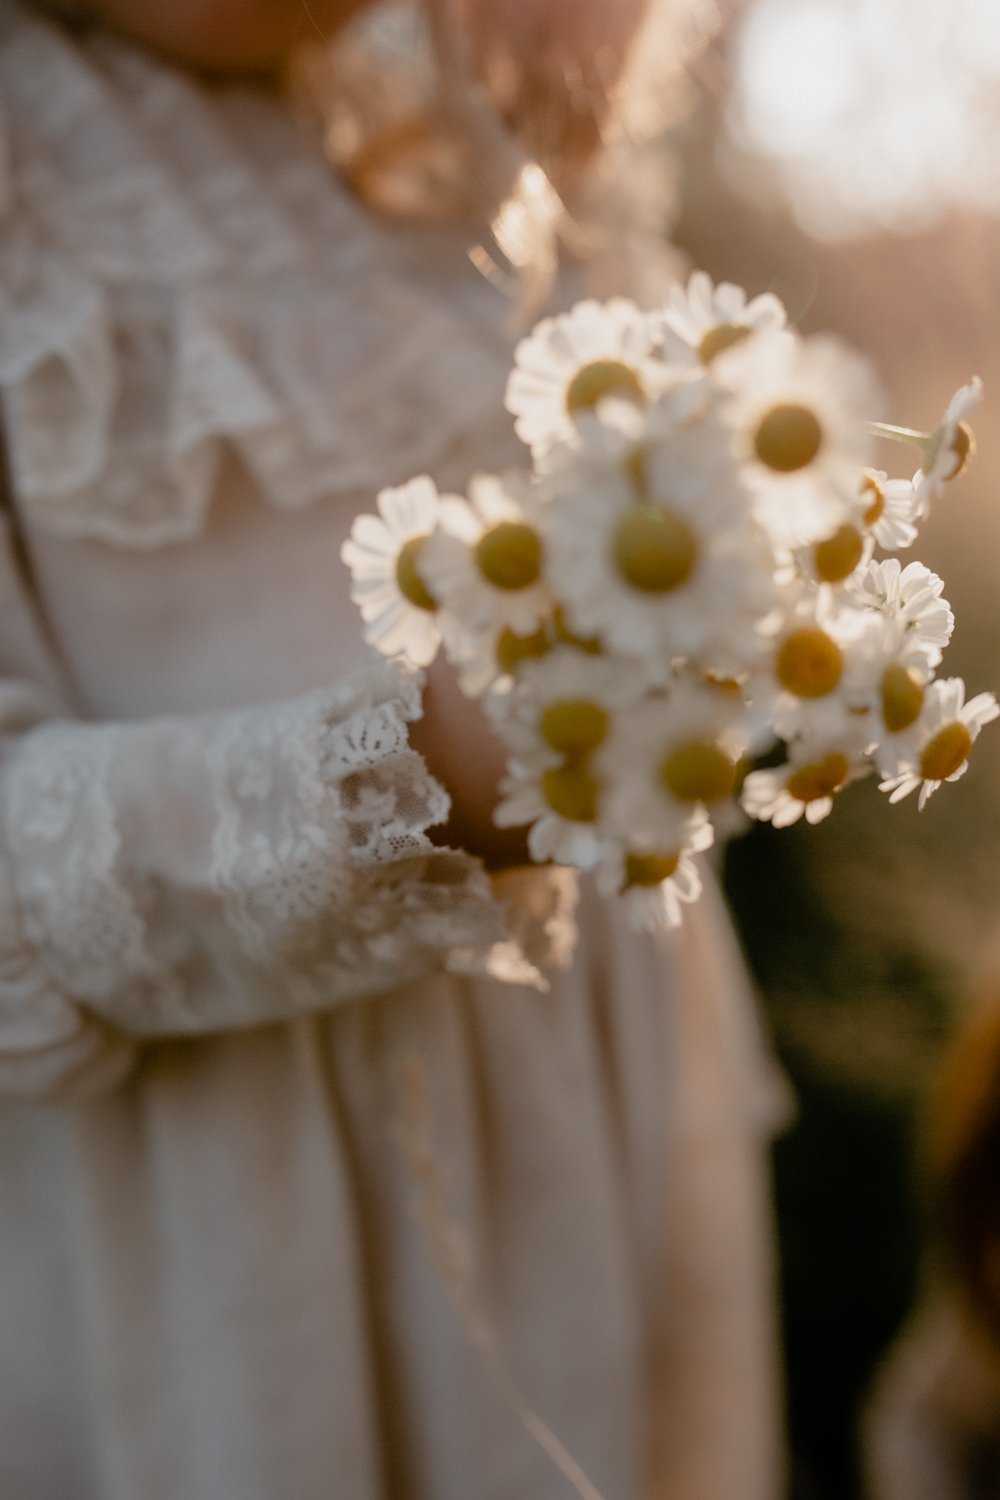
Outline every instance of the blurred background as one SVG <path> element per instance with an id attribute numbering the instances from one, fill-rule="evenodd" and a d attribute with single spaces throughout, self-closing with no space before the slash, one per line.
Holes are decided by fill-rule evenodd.
<path id="1" fill-rule="evenodd" d="M 870 354 L 884 379 L 887 421 L 932 429 L 956 388 L 978 373 L 987 387 L 976 425 L 979 455 L 923 528 L 910 554 L 943 576 L 958 625 L 941 674 L 965 676 L 970 694 L 1000 687 L 1000 509 L 993 498 L 1000 474 L 1000 128 L 1000 9 L 995 0 L 746 0 L 714 15 L 719 29 L 691 67 L 697 100 L 680 130 L 679 216 L 671 236 L 693 264 L 755 292 L 775 290 L 802 331 L 834 330 Z M 929 1258 L 920 1144 L 929 1085 L 975 987 L 996 965 L 1000 912 L 1000 759 L 995 732 L 987 730 L 964 780 L 944 787 L 918 815 L 915 797 L 893 808 L 872 781 L 851 789 L 820 828 L 759 829 L 729 848 L 726 882 L 779 1054 L 797 1095 L 797 1116 L 774 1148 L 795 1500 L 854 1500 L 861 1494 L 857 1426 L 874 1372 L 918 1293 Z M 887 447 L 879 460 L 892 474 L 910 475 L 907 451 Z"/>

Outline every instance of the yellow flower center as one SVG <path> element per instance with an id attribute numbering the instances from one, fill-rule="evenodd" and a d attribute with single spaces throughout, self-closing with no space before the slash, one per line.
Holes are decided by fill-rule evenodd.
<path id="1" fill-rule="evenodd" d="M 820 698 L 834 691 L 841 679 L 843 668 L 843 655 L 839 646 L 826 632 L 817 627 L 802 627 L 786 637 L 779 650 L 776 665 L 776 674 L 781 685 L 788 691 L 801 698 L 810 699 Z"/>
<path id="2" fill-rule="evenodd" d="M 864 524 L 869 528 L 874 526 L 884 514 L 886 497 L 882 485 L 870 475 L 864 475 L 860 488 L 862 497 L 871 496 L 870 503 L 863 517 Z"/>
<path id="3" fill-rule="evenodd" d="M 735 784 L 735 768 L 731 760 L 719 746 L 710 741 L 691 740 L 675 746 L 664 759 L 660 767 L 660 778 L 667 790 L 680 801 L 712 803 L 724 800 L 731 795 Z"/>
<path id="4" fill-rule="evenodd" d="M 568 386 L 565 398 L 566 409 L 571 416 L 580 411 L 592 409 L 604 398 L 612 394 L 642 401 L 646 394 L 637 373 L 633 368 L 621 361 L 613 359 L 602 359 L 588 363 L 579 369 Z"/>
<path id="5" fill-rule="evenodd" d="M 818 419 L 812 410 L 802 404 L 778 404 L 766 414 L 758 425 L 754 438 L 754 450 L 761 463 L 778 473 L 791 473 L 806 467 L 817 457 L 823 440 L 823 431 Z"/>
<path id="6" fill-rule="evenodd" d="M 676 852 L 671 854 L 655 855 L 627 854 L 625 860 L 624 885 L 625 889 L 635 887 L 650 888 L 658 886 L 674 874 L 680 861 L 680 854 Z"/>
<path id="7" fill-rule="evenodd" d="M 889 733 L 898 733 L 910 727 L 918 718 L 923 706 L 925 694 L 924 684 L 917 670 L 899 663 L 893 663 L 883 673 L 881 684 L 881 699 L 883 720 Z"/>
<path id="8" fill-rule="evenodd" d="M 788 778 L 787 790 L 794 799 L 806 803 L 833 796 L 845 784 L 849 771 L 849 762 L 846 756 L 839 752 L 830 752 L 819 762 L 798 767 Z"/>
<path id="9" fill-rule="evenodd" d="M 496 661 L 502 672 L 513 676 L 521 662 L 530 659 L 537 659 L 543 657 L 551 651 L 552 647 L 547 631 L 544 626 L 529 635 L 518 635 L 508 627 L 501 631 L 496 643 Z"/>
<path id="10" fill-rule="evenodd" d="M 569 760 L 562 766 L 544 771 L 541 782 L 542 794 L 549 807 L 558 815 L 568 821 L 591 823 L 596 821 L 600 784 L 583 761 Z"/>
<path id="11" fill-rule="evenodd" d="M 500 523 L 484 533 L 475 549 L 476 562 L 483 577 L 496 588 L 506 591 L 515 591 L 534 585 L 540 577 L 542 560 L 542 544 L 538 533 L 531 527 L 523 523 L 506 521 Z"/>
<path id="12" fill-rule="evenodd" d="M 426 586 L 418 570 L 419 559 L 427 539 L 426 535 L 413 537 L 402 545 L 396 561 L 396 582 L 403 597 L 411 604 L 420 609 L 432 612 L 437 609 L 437 602 Z"/>
<path id="13" fill-rule="evenodd" d="M 860 563 L 864 549 L 864 539 L 856 527 L 848 523 L 841 526 L 833 536 L 817 544 L 814 549 L 814 564 L 817 576 L 822 582 L 835 583 L 840 582 L 851 575 Z"/>
<path id="14" fill-rule="evenodd" d="M 920 771 L 924 781 L 943 781 L 956 772 L 966 763 L 973 741 L 970 732 L 962 722 L 956 720 L 942 728 L 924 747 L 920 760 Z"/>
<path id="15" fill-rule="evenodd" d="M 971 428 L 964 422 L 960 422 L 956 428 L 954 437 L 949 447 L 953 460 L 952 466 L 942 477 L 948 481 L 955 479 L 964 471 L 975 452 L 975 439 Z"/>
<path id="16" fill-rule="evenodd" d="M 711 328 L 704 334 L 698 346 L 698 354 L 703 364 L 708 365 L 716 356 L 737 344 L 749 336 L 752 330 L 746 326 L 723 323 Z"/>
<path id="17" fill-rule="evenodd" d="M 613 542 L 613 560 L 620 574 L 631 587 L 641 592 L 655 594 L 668 592 L 682 585 L 692 574 L 698 557 L 697 538 L 685 520 L 674 512 L 659 506 L 637 505 L 627 512 L 617 527 Z"/>
<path id="18" fill-rule="evenodd" d="M 561 699 L 547 706 L 539 719 L 539 732 L 548 745 L 560 754 L 570 757 L 581 757 L 598 748 L 606 737 L 610 722 L 608 713 L 603 707 L 593 701 L 582 699 Z"/>

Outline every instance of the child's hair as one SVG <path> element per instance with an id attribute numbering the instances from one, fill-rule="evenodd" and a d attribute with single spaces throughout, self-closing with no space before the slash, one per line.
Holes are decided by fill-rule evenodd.
<path id="1" fill-rule="evenodd" d="M 302 9 L 301 41 L 289 64 L 289 87 L 301 106 L 318 116 L 329 153 L 353 188 L 369 205 L 393 216 L 426 219 L 462 218 L 491 229 L 481 248 L 486 274 L 506 275 L 526 314 L 540 303 L 556 266 L 558 241 L 600 254 L 602 241 L 641 231 L 663 241 L 669 200 L 669 164 L 661 157 L 658 183 L 633 171 L 617 174 L 611 195 L 595 192 L 591 168 L 598 148 L 625 137 L 633 148 L 661 135 L 664 125 L 683 110 L 686 64 L 714 29 L 715 0 L 369 0 L 336 35 L 324 39 L 310 23 L 308 0 L 283 0 Z M 95 0 L 28 0 L 39 10 L 75 30 L 86 31 L 98 15 Z"/>
<path id="2" fill-rule="evenodd" d="M 526 152 L 559 187 L 566 187 L 599 144 L 611 115 L 617 85 L 624 74 L 631 46 L 652 9 L 649 0 L 423 0 L 446 79 L 450 71 L 461 90 L 464 78 L 480 85 L 499 119 Z"/>
<path id="3" fill-rule="evenodd" d="M 933 1111 L 931 1157 L 940 1226 L 951 1267 L 970 1314 L 1000 1347 L 1000 999 L 995 982 L 985 1004 L 980 1004 L 962 1030 L 940 1077 Z"/>
<path id="4" fill-rule="evenodd" d="M 638 32 L 654 10 L 679 7 L 655 0 L 401 0 L 367 7 L 330 49 L 311 47 L 311 66 L 330 69 L 320 76 L 331 112 L 331 142 L 361 190 L 377 198 L 385 194 L 387 207 L 413 208 L 417 199 L 394 198 L 394 189 L 381 180 L 393 158 L 410 171 L 429 142 L 446 137 L 457 168 L 448 192 L 469 199 L 468 157 L 475 154 L 482 175 L 484 149 L 495 151 L 504 138 L 563 189 L 599 144 L 612 112 L 616 90 Z M 385 69 L 392 70 L 392 87 L 385 87 Z M 440 198 L 432 212 L 447 207 Z M 370 88 L 378 73 L 382 86 Z"/>
<path id="5" fill-rule="evenodd" d="M 365 10 L 330 47 L 305 46 L 293 71 L 294 84 L 324 117 L 328 149 L 353 187 L 370 205 L 395 216 L 437 219 L 459 217 L 492 224 L 502 256 L 540 293 L 552 268 L 556 235 L 585 241 L 590 168 L 597 149 L 624 132 L 635 145 L 658 134 L 678 110 L 684 64 L 710 31 L 708 0 L 401 0 Z"/>

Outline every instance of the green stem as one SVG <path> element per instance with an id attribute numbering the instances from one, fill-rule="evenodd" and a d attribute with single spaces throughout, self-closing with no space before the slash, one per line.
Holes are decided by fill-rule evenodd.
<path id="1" fill-rule="evenodd" d="M 867 423 L 869 432 L 876 436 L 905 443 L 919 448 L 926 453 L 932 435 L 908 428 L 876 422 Z"/>

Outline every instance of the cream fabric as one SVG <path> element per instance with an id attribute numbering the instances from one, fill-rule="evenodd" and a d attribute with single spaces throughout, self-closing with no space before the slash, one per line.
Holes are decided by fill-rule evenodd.
<path id="1" fill-rule="evenodd" d="M 564 871 L 513 871 L 491 882 L 473 859 L 429 842 L 448 802 L 405 737 L 420 708 L 420 678 L 371 658 L 349 601 L 338 547 L 376 488 L 427 468 L 445 485 L 513 454 L 500 400 L 510 352 L 498 297 L 470 266 L 461 234 L 377 225 L 347 195 L 277 101 L 239 89 L 208 91 L 106 37 L 75 44 L 10 0 L 0 0 L 0 390 L 28 579 L 7 531 L 0 536 L 0 1429 L 0 1494 L 42 1500 L 539 1500 L 572 1492 L 500 1392 L 470 1326 L 484 1318 L 519 1388 L 608 1500 L 773 1500 L 779 1465 L 759 1084 L 765 1077 L 738 955 L 711 893 L 678 936 L 638 939 L 592 891 Z M 464 1313 L 435 1253 L 440 1241 L 461 1245 L 475 1283 Z M 439 1193 L 431 1223 L 418 1210 L 433 1197 L 411 1148 L 417 1138 Z M 404 1078 L 423 1080 L 423 1124 L 409 1118 Z"/>

